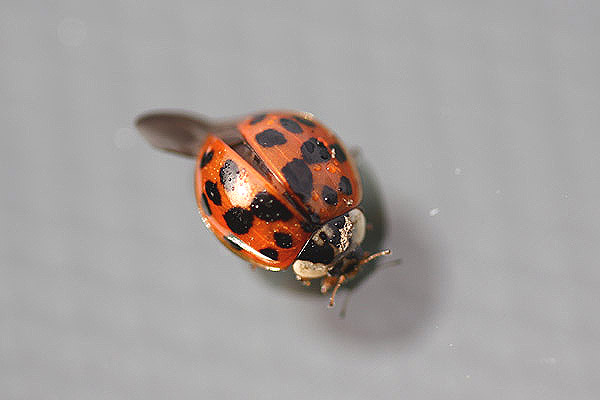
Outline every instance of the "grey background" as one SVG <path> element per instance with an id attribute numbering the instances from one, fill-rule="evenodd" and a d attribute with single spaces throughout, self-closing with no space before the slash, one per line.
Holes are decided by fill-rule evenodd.
<path id="1" fill-rule="evenodd" d="M 0 224 L 0 399 L 376 398 L 437 399 L 597 399 L 600 394 L 599 238 L 600 8 L 597 1 L 520 1 L 497 2 L 437 1 L 405 2 L 157 2 L 4 1 L 0 8 L 1 203 Z M 223 248 L 202 225 L 193 197 L 193 161 L 152 150 L 132 128 L 132 119 L 141 112 L 166 106 L 222 117 L 277 107 L 311 111 L 341 135 L 348 146 L 358 147 L 380 185 L 387 224 L 385 244 L 403 264 L 379 270 L 353 292 L 345 320 L 325 307 L 327 298 L 274 283 L 264 271 L 253 271 Z"/>

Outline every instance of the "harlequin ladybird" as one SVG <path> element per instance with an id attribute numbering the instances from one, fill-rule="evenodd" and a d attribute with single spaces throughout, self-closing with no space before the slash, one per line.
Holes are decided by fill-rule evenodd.
<path id="1" fill-rule="evenodd" d="M 153 146 L 196 158 L 195 183 L 196 198 L 204 223 L 227 248 L 255 266 L 274 271 L 285 270 L 291 266 L 297 278 L 308 285 L 312 279 L 321 278 L 321 292 L 325 293 L 333 288 L 329 304 L 333 306 L 336 292 L 345 280 L 354 276 L 362 265 L 391 251 L 385 250 L 368 255 L 361 247 L 367 225 L 360 207 L 362 196 L 362 184 L 353 160 L 341 141 L 310 114 L 291 112 L 267 112 L 225 121 L 212 121 L 193 115 L 169 113 L 151 113 L 140 117 L 135 125 Z"/>

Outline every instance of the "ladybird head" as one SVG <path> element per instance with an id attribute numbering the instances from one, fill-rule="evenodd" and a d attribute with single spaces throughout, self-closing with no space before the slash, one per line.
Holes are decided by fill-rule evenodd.
<path id="1" fill-rule="evenodd" d="M 293 264 L 293 269 L 299 279 L 311 279 L 325 276 L 336 264 L 346 258 L 353 257 L 363 240 L 365 235 L 365 230 L 366 224 L 364 215 L 360 209 L 354 209 L 329 221 L 318 228 L 308 241 Z"/>

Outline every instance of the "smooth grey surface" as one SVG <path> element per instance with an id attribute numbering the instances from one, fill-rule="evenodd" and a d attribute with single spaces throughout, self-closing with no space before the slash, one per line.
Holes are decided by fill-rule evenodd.
<path id="1" fill-rule="evenodd" d="M 599 399 L 600 311 L 600 210 L 600 134 L 600 9 L 598 1 L 416 2 L 142 2 L 4 2 L 0 7 L 1 202 L 0 219 L 0 399 L 156 399 L 239 398 L 282 399 L 319 398 L 370 399 Z M 385 242 L 403 262 L 400 266 L 380 270 L 353 292 L 345 320 L 326 308 L 326 298 L 273 285 L 263 271 L 253 271 L 221 247 L 202 225 L 193 197 L 192 161 L 152 150 L 132 129 L 132 119 L 141 112 L 164 107 L 185 109 L 219 117 L 272 108 L 310 110 L 340 134 L 348 145 L 359 147 L 380 182 L 389 231 Z"/>

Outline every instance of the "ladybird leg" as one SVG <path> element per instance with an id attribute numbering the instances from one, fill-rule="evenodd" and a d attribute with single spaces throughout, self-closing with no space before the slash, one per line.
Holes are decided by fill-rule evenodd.
<path id="1" fill-rule="evenodd" d="M 341 275 L 338 279 L 336 284 L 332 292 L 332 294 L 330 298 L 329 305 L 330 308 L 334 307 L 335 303 L 335 297 L 338 290 L 341 286 L 344 281 L 346 280 L 346 276 L 345 275 Z"/>
<path id="2" fill-rule="evenodd" d="M 338 276 L 332 276 L 328 275 L 324 277 L 323 278 L 321 284 L 321 293 L 324 294 L 328 292 L 332 287 L 334 287 L 338 279 Z"/>
<path id="3" fill-rule="evenodd" d="M 307 287 L 311 285 L 311 283 L 310 279 L 304 278 L 298 275 L 296 275 L 296 280 L 300 281 L 303 284 L 301 285 L 307 286 Z"/>

